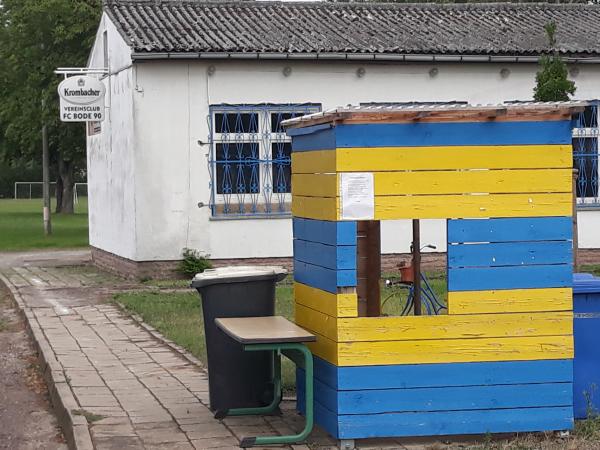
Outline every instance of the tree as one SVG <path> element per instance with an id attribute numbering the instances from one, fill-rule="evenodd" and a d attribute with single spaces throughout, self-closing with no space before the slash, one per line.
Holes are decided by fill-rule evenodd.
<path id="1" fill-rule="evenodd" d="M 552 55 L 542 55 L 540 61 L 541 70 L 536 73 L 536 85 L 534 88 L 534 100 L 539 101 L 567 101 L 571 98 L 569 96 L 574 94 L 576 89 L 575 83 L 567 78 L 568 72 L 566 64 L 560 56 L 556 48 L 556 25 L 553 21 L 544 26 L 549 45 L 552 50 Z"/>
<path id="2" fill-rule="evenodd" d="M 56 168 L 58 192 L 57 212 L 72 213 L 75 174 L 85 169 L 85 130 L 83 124 L 63 123 L 59 121 L 57 85 L 62 80 L 52 72 L 59 66 L 84 66 L 94 38 L 101 13 L 101 0 L 1 0 L 0 8 L 0 159 L 27 161 L 41 159 L 41 139 L 40 130 L 43 122 L 47 123 L 51 162 Z"/>

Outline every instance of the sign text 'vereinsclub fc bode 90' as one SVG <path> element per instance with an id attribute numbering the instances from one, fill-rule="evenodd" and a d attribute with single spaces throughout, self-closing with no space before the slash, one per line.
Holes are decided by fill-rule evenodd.
<path id="1" fill-rule="evenodd" d="M 100 80 L 87 76 L 72 76 L 62 81 L 58 87 L 58 91 L 60 98 L 60 119 L 64 122 L 80 122 L 95 121 L 99 122 L 104 120 L 104 104 L 105 86 Z"/>

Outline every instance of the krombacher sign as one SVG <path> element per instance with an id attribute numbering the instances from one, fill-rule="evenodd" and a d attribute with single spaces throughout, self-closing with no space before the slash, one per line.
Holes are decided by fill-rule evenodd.
<path id="1" fill-rule="evenodd" d="M 62 81 L 58 87 L 58 91 L 60 98 L 60 115 L 61 121 L 70 122 L 82 122 L 95 121 L 99 122 L 104 120 L 104 104 L 105 86 L 100 80 L 87 76 L 72 76 Z"/>

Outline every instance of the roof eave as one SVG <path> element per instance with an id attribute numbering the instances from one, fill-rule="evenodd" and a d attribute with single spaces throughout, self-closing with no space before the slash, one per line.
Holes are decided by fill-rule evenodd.
<path id="1" fill-rule="evenodd" d="M 533 55 L 503 55 L 421 54 L 379 53 L 299 53 L 283 52 L 279 53 L 269 52 L 146 52 L 137 52 L 133 51 L 132 56 L 133 61 L 182 59 L 223 60 L 322 60 L 338 61 L 342 60 L 353 61 L 439 62 L 478 62 L 535 63 L 539 61 L 539 56 Z M 588 56 L 564 56 L 563 60 L 569 63 L 587 63 L 596 64 L 600 63 L 600 55 L 592 55 Z"/>

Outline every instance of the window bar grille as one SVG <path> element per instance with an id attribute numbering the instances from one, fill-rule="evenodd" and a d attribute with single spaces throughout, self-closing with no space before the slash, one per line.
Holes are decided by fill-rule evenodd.
<path id="1" fill-rule="evenodd" d="M 283 120 L 320 111 L 320 104 L 308 104 L 210 105 L 208 120 L 210 150 L 208 156 L 211 197 L 211 210 L 213 217 L 260 216 L 289 215 L 291 199 L 291 141 L 279 123 Z"/>
<path id="2" fill-rule="evenodd" d="M 599 156 L 598 143 L 599 134 L 598 123 L 598 102 L 593 102 L 585 111 L 578 114 L 574 121 L 573 138 L 573 167 L 578 169 L 578 176 L 576 184 L 577 194 L 577 201 L 578 207 L 600 207 L 599 182 L 599 171 L 598 160 Z"/>

